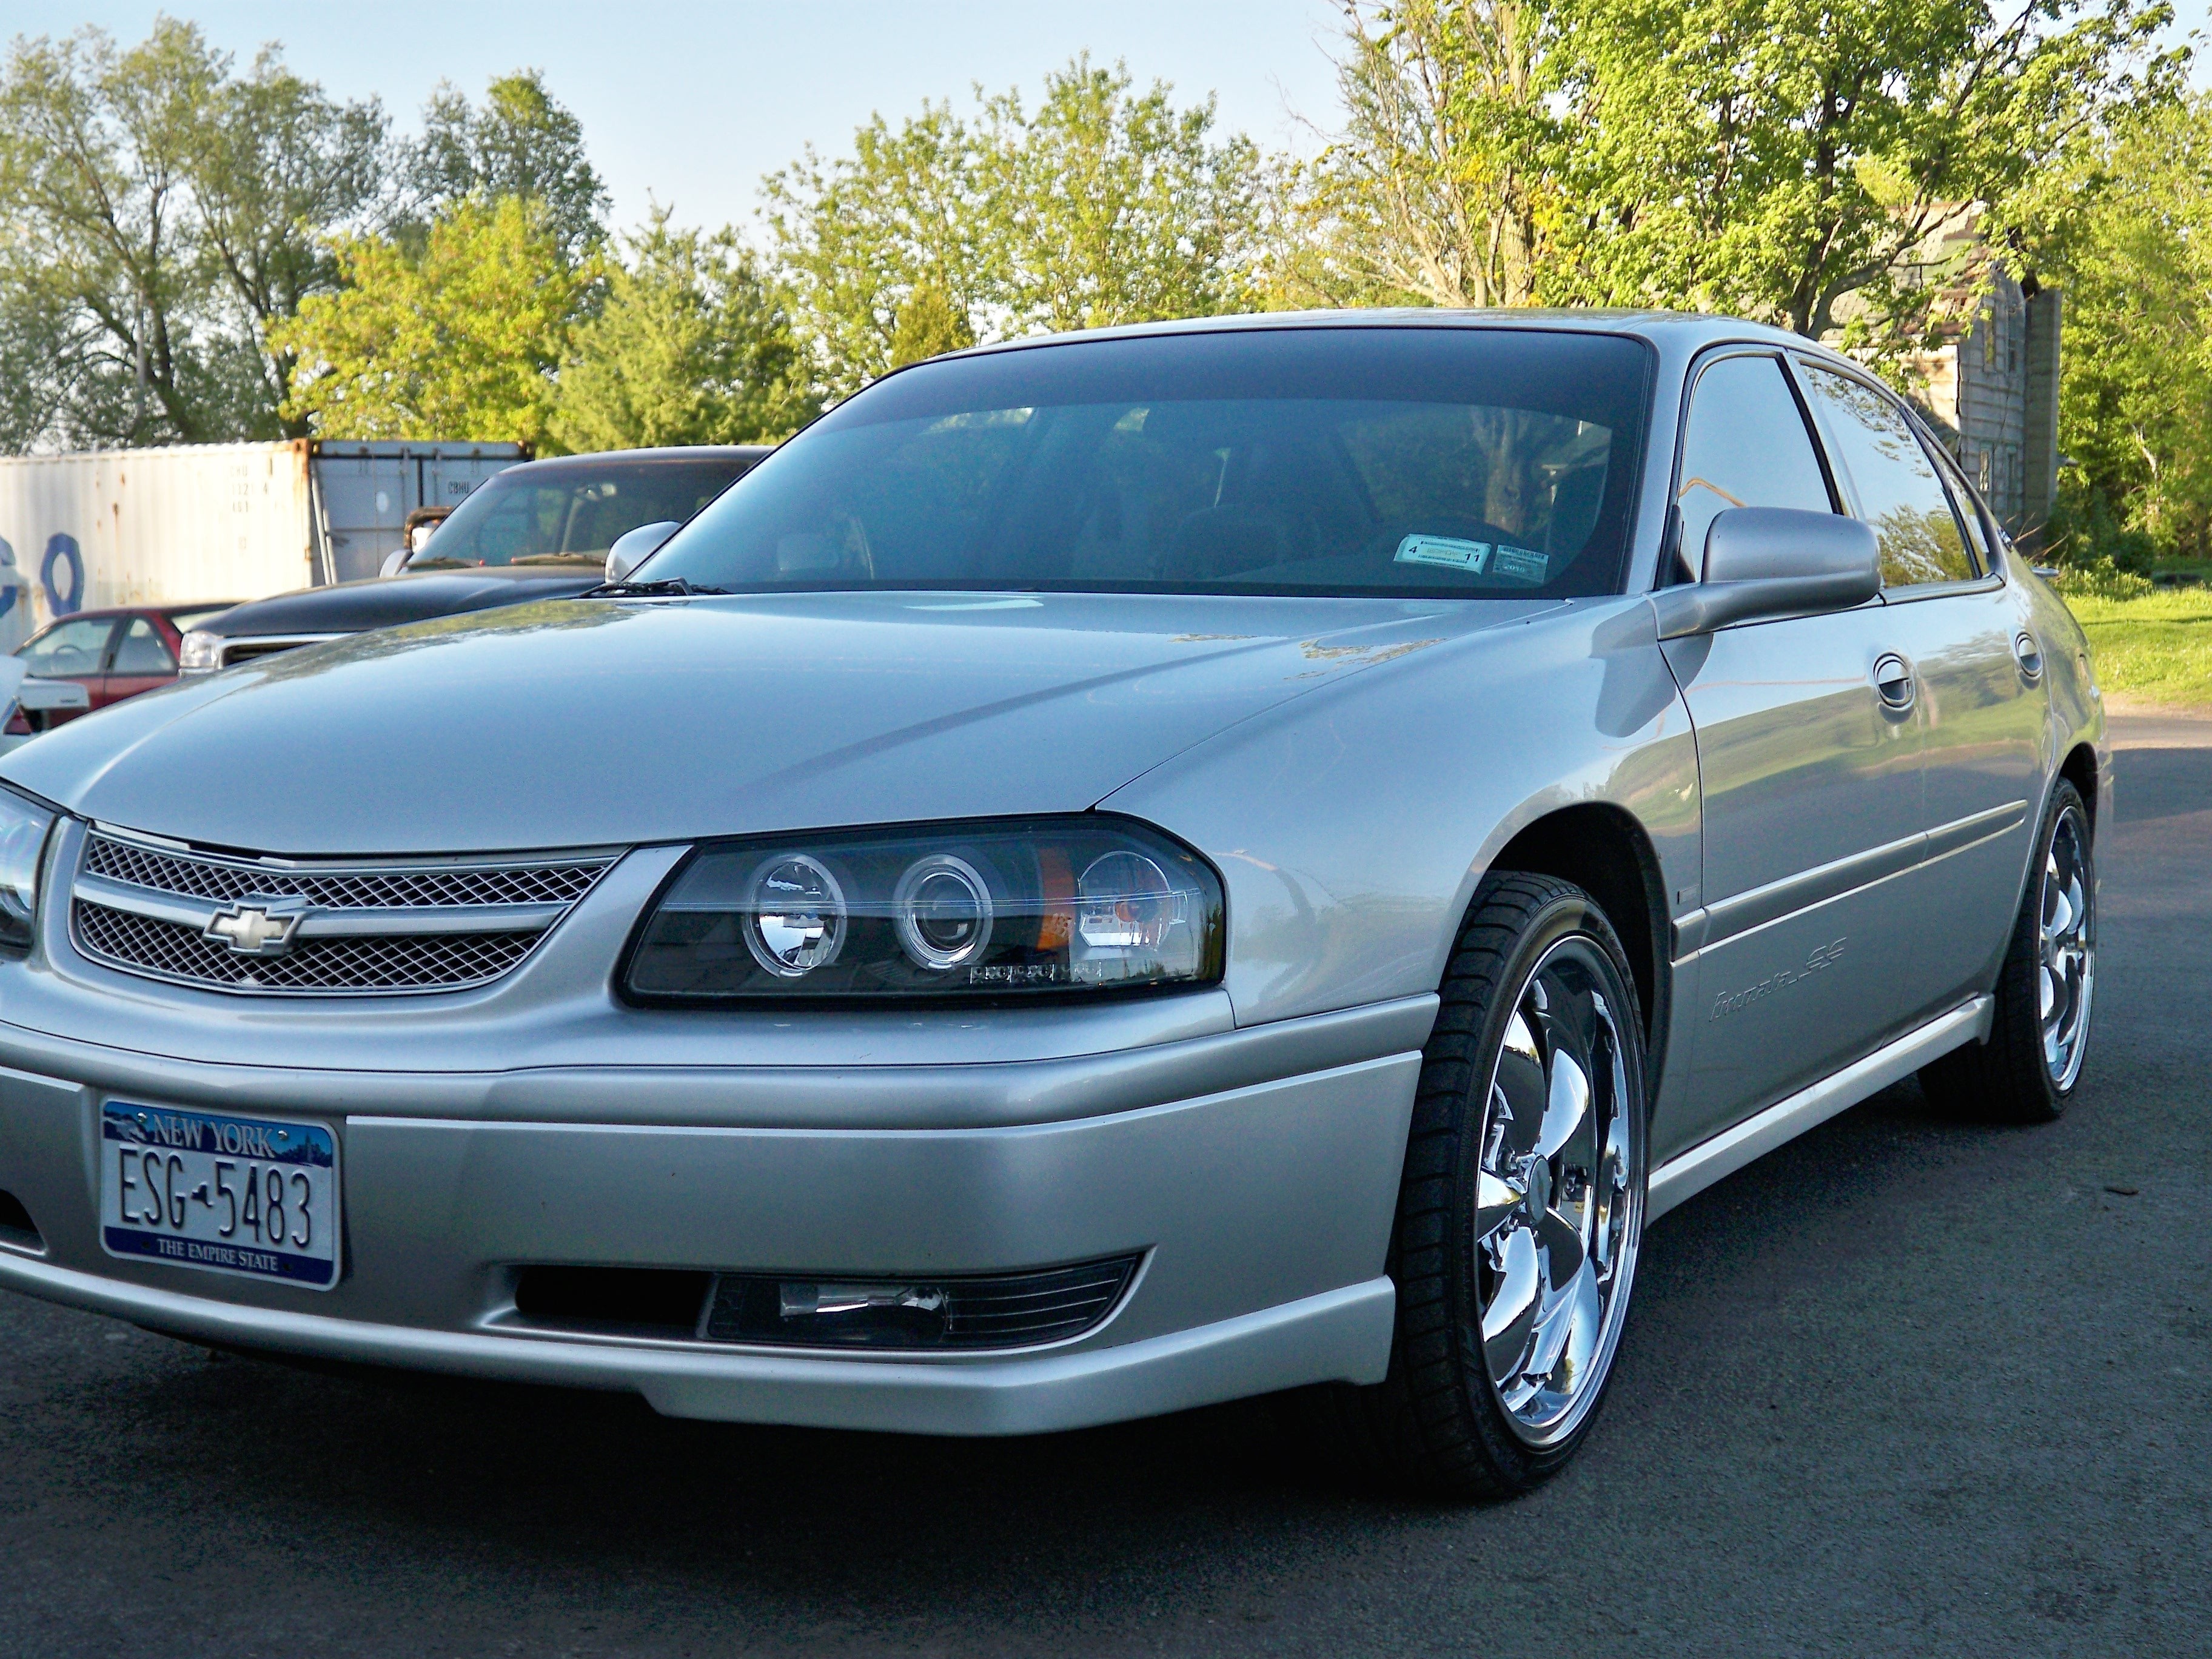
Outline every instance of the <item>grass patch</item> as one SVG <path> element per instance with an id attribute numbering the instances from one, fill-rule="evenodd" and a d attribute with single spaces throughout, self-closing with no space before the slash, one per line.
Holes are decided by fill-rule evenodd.
<path id="1" fill-rule="evenodd" d="M 2172 706 L 2212 706 L 2212 586 L 2159 590 L 2131 598 L 2071 591 L 2063 597 L 2089 637 L 2099 684 L 2106 692 Z"/>

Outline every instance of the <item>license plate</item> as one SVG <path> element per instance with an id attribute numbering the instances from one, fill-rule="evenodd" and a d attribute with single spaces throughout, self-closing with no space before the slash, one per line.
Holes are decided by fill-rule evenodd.
<path id="1" fill-rule="evenodd" d="M 330 1129 L 318 1124 L 198 1112 L 111 1100 L 102 1108 L 101 1169 L 102 1243 L 109 1254 L 328 1290 L 337 1280 L 339 1232 L 337 1146 Z"/>

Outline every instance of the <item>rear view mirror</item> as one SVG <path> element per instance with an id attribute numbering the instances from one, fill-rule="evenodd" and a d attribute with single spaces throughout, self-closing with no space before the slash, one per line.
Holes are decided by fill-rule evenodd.
<path id="1" fill-rule="evenodd" d="M 404 569 L 410 555 L 408 548 L 403 546 L 386 556 L 380 568 L 379 576 L 386 578 L 398 574 Z"/>
<path id="2" fill-rule="evenodd" d="M 1778 508 L 1744 507 L 1724 510 L 1711 521 L 1699 563 L 1701 580 L 1653 593 L 1661 639 L 1687 636 L 1762 617 L 1809 614 L 1854 608 L 1881 592 L 1880 549 L 1875 533 L 1864 523 L 1839 514 Z"/>
<path id="3" fill-rule="evenodd" d="M 680 521 L 659 521 L 635 527 L 617 538 L 608 552 L 605 570 L 605 581 L 611 584 L 622 582 L 680 528 Z"/>

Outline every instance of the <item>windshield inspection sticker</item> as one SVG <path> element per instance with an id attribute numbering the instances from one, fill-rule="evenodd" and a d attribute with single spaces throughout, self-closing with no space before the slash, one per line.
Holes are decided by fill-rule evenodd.
<path id="1" fill-rule="evenodd" d="M 1401 543 L 1394 557 L 1394 562 L 1442 566 L 1480 574 L 1485 570 L 1493 550 L 1491 544 L 1417 534 L 1407 536 Z"/>
<path id="2" fill-rule="evenodd" d="M 1538 552 L 1499 544 L 1495 549 L 1488 568 L 1492 574 L 1540 586 L 1548 580 L 1549 556 Z"/>

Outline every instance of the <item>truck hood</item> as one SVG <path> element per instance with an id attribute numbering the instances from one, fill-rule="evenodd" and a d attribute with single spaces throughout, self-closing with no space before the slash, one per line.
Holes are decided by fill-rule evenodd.
<path id="1" fill-rule="evenodd" d="M 605 581 L 601 562 L 572 562 L 542 565 L 485 567 L 410 573 L 386 578 L 372 578 L 284 593 L 239 605 L 200 625 L 225 638 L 343 634 L 399 625 L 434 617 L 580 593 Z"/>
<path id="2" fill-rule="evenodd" d="M 0 762 L 0 775 L 86 818 L 203 845 L 292 855 L 454 853 L 603 846 L 840 825 L 1085 810 L 1152 767 L 1237 720 L 1340 679 L 1548 607 L 1524 602 L 879 592 L 652 600 L 562 600 L 453 617 L 308 647 L 126 702 L 40 738 Z"/>

